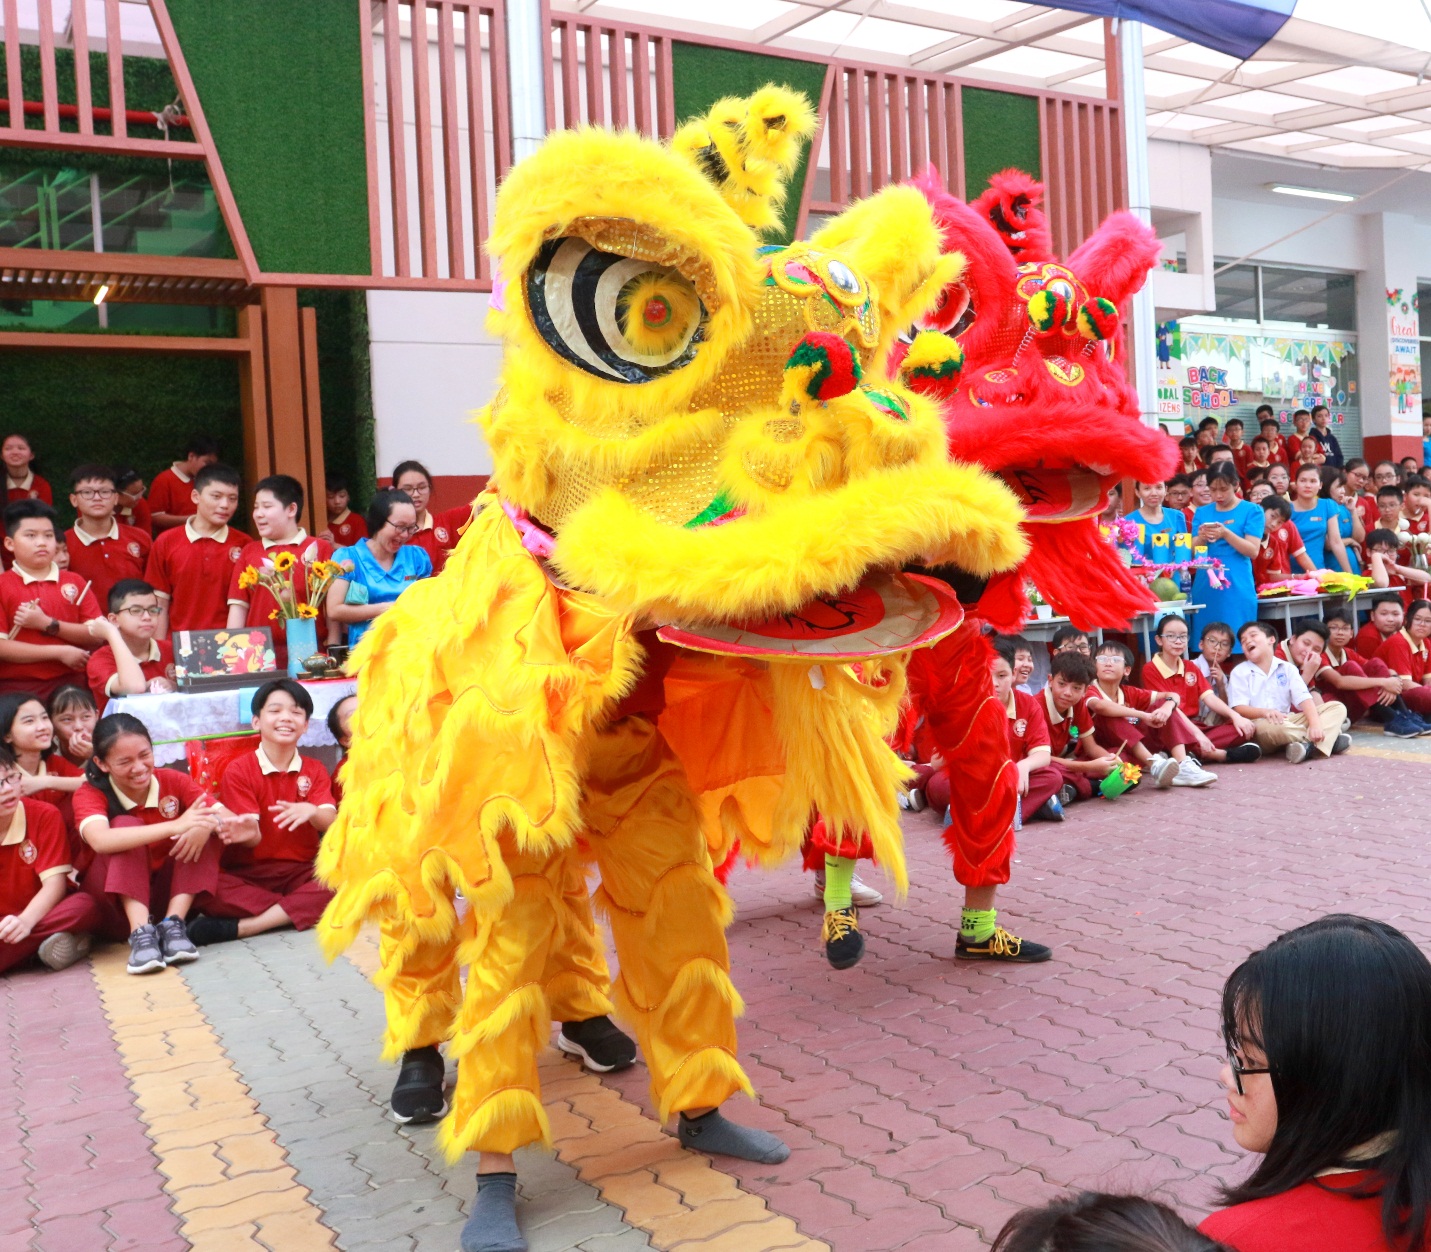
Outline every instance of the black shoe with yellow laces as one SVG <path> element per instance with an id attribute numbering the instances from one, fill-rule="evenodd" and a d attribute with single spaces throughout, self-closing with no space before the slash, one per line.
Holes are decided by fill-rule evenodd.
<path id="1" fill-rule="evenodd" d="M 1051 948 L 1015 936 L 1001 927 L 996 927 L 990 936 L 982 940 L 969 940 L 961 931 L 956 942 L 956 958 L 961 960 L 980 961 L 1001 961 L 1023 963 L 1037 963 L 1051 959 Z"/>
<path id="2" fill-rule="evenodd" d="M 827 958 L 832 967 L 838 970 L 850 969 L 861 960 L 864 948 L 864 941 L 859 929 L 857 908 L 851 907 L 827 911 L 824 916 L 822 935 Z"/>

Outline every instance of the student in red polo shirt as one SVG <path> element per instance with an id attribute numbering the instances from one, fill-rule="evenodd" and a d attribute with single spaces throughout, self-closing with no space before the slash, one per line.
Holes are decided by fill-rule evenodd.
<path id="1" fill-rule="evenodd" d="M 1283 450 L 1286 463 L 1290 466 L 1296 466 L 1301 458 L 1303 441 L 1310 436 L 1312 423 L 1310 411 L 1298 408 L 1293 415 L 1293 429 L 1283 437 Z"/>
<path id="2" fill-rule="evenodd" d="M 144 974 L 197 959 L 198 952 L 186 934 L 185 921 L 195 896 L 212 892 L 217 885 L 222 844 L 217 835 L 228 815 L 221 805 L 213 804 L 188 775 L 154 766 L 151 738 L 142 722 L 126 713 L 102 717 L 94 732 L 94 755 L 86 770 L 86 782 L 75 794 L 74 811 L 79 833 L 97 855 L 83 882 L 89 893 L 118 902 L 129 929 L 129 973 Z M 151 909 L 158 904 L 163 910 L 156 925 L 151 919 Z"/>
<path id="3" fill-rule="evenodd" d="M 404 491 L 410 498 L 416 510 L 419 530 L 408 542 L 425 548 L 431 560 L 434 575 L 442 573 L 448 555 L 458 542 L 461 529 L 471 518 L 471 505 L 467 504 L 435 514 L 427 511 L 432 489 L 431 476 L 422 463 L 408 459 L 394 468 L 392 480 L 393 489 Z"/>
<path id="4" fill-rule="evenodd" d="M 56 750 L 56 735 L 45 704 L 31 693 L 2 693 L 0 697 L 0 744 L 11 754 L 22 774 L 24 796 L 55 807 L 69 836 L 71 865 L 82 875 L 92 860 L 90 849 L 77 837 L 72 808 L 73 795 L 82 782 L 82 771 Z"/>
<path id="5" fill-rule="evenodd" d="M 22 797 L 22 775 L 9 753 L 0 748 L 0 974 L 37 957 L 43 965 L 58 971 L 83 958 L 90 950 L 91 936 L 101 926 L 101 910 L 94 897 L 70 890 L 70 849 L 59 814 L 51 805 Z"/>
<path id="6" fill-rule="evenodd" d="M 193 495 L 196 476 L 204 467 L 219 462 L 219 447 L 217 441 L 207 436 L 197 435 L 190 438 L 186 445 L 184 458 L 156 475 L 150 487 L 148 501 L 156 534 L 179 526 L 196 511 Z"/>
<path id="7" fill-rule="evenodd" d="M 1391 673 L 1410 681 L 1403 689 L 1401 697 L 1415 714 L 1424 720 L 1431 719 L 1431 685 L 1427 682 L 1431 674 L 1431 654 L 1428 650 L 1427 638 L 1431 636 L 1431 600 L 1415 600 L 1405 613 L 1405 627 L 1384 640 L 1375 657 L 1386 664 Z"/>
<path id="8" fill-rule="evenodd" d="M 99 605 L 82 576 L 60 570 L 55 563 L 56 533 L 54 509 L 38 499 L 26 499 L 10 504 L 5 508 L 6 548 L 14 558 L 14 566 L 0 575 L 0 691 L 29 691 L 43 699 L 85 667 L 93 641 L 85 622 L 101 615 Z"/>
<path id="9" fill-rule="evenodd" d="M 273 628 L 277 664 L 282 669 L 287 663 L 286 640 L 273 595 L 261 585 L 243 586 L 243 571 L 287 552 L 295 559 L 290 577 L 297 602 L 306 601 L 304 561 L 331 559 L 334 549 L 325 539 L 311 539 L 297 521 L 305 500 L 302 485 L 289 475 L 274 475 L 261 480 L 255 487 L 252 516 L 259 539 L 248 543 L 232 570 L 228 593 L 228 627 L 267 626 Z M 318 641 L 338 642 L 338 623 L 328 623 L 320 602 L 317 620 Z"/>
<path id="10" fill-rule="evenodd" d="M 990 667 L 995 697 L 1005 707 L 1011 759 L 1017 768 L 1021 811 L 1026 820 L 1064 821 L 1064 809 L 1057 795 L 1064 781 L 1062 774 L 1051 766 L 1052 757 L 1049 732 L 1041 698 L 1016 690 L 1014 669 L 1010 653 L 1001 644 Z"/>
<path id="11" fill-rule="evenodd" d="M 157 633 L 166 638 L 176 631 L 222 629 L 228 621 L 228 591 L 234 569 L 238 566 L 249 536 L 228 525 L 238 508 L 241 479 L 236 469 L 215 463 L 200 470 L 193 479 L 192 495 L 196 511 L 184 524 L 161 533 L 154 541 L 144 578 L 153 587 L 167 610 Z"/>
<path id="12" fill-rule="evenodd" d="M 329 524 L 322 537 L 333 543 L 335 549 L 350 546 L 362 539 L 370 537 L 364 518 L 350 509 L 350 491 L 346 479 L 340 475 L 331 473 L 326 475 L 326 501 Z"/>
<path id="13" fill-rule="evenodd" d="M 1282 438 L 1280 423 L 1271 415 L 1269 410 L 1269 415 L 1260 419 L 1260 434 L 1269 441 L 1270 454 L 1269 458 L 1272 464 L 1289 464 L 1285 445 Z"/>
<path id="14" fill-rule="evenodd" d="M 142 530 L 121 523 L 116 515 L 118 497 L 113 469 L 95 464 L 79 466 L 72 474 L 71 506 L 76 510 L 76 524 L 64 535 L 70 556 L 69 571 L 89 581 L 97 602 L 107 604 L 111 586 L 124 579 L 137 579 L 143 576 L 152 542 L 151 537 Z"/>
<path id="15" fill-rule="evenodd" d="M 300 755 L 297 744 L 306 731 L 313 707 L 308 691 L 289 678 L 266 682 L 254 695 L 252 725 L 260 734 L 259 748 L 227 766 L 220 784 L 220 800 L 235 817 L 220 835 L 226 845 L 217 891 L 200 903 L 204 915 L 189 922 L 189 936 L 199 946 L 241 938 L 288 926 L 304 931 L 314 926 L 333 894 L 315 879 L 313 866 L 321 837 L 336 818 L 337 810 L 327 772 L 318 761 Z"/>
<path id="16" fill-rule="evenodd" d="M 98 708 L 88 688 L 75 683 L 67 683 L 56 690 L 47 701 L 47 707 L 57 740 L 59 754 L 71 764 L 82 769 L 92 755 L 92 735 L 99 716 Z"/>
<path id="17" fill-rule="evenodd" d="M 1289 500 L 1274 494 L 1261 501 L 1265 519 L 1263 540 L 1258 552 L 1253 558 L 1254 584 L 1258 586 L 1291 578 L 1294 564 L 1305 573 L 1313 573 L 1315 568 L 1307 554 L 1300 535 L 1292 521 L 1292 507 Z"/>
<path id="18" fill-rule="evenodd" d="M 1355 636 L 1354 651 L 1362 657 L 1376 658 L 1384 642 L 1401 631 L 1405 618 L 1405 612 L 1400 600 L 1388 598 L 1376 602 L 1367 620 Z"/>
<path id="19" fill-rule="evenodd" d="M 115 585 L 110 591 L 107 618 L 90 623 L 92 633 L 106 642 L 91 654 L 87 669 L 87 679 L 97 706 L 102 708 L 112 696 L 175 691 L 173 645 L 155 637 L 163 610 L 154 588 L 142 580 L 128 579 Z"/>
<path id="20" fill-rule="evenodd" d="M 1190 746 L 1202 760 L 1235 764 L 1250 763 L 1260 759 L 1261 750 L 1252 739 L 1256 727 L 1217 696 L 1200 667 L 1185 660 L 1191 636 L 1188 621 L 1180 615 L 1168 614 L 1157 623 L 1155 637 L 1159 650 L 1142 669 L 1141 686 L 1148 691 L 1171 693 L 1177 697 L 1180 711 L 1186 718 L 1195 736 L 1195 744 Z M 1205 720 L 1212 717 L 1224 719 L 1216 725 Z"/>
<path id="21" fill-rule="evenodd" d="M 1413 713 L 1400 696 L 1409 681 L 1391 673 L 1384 661 L 1374 658 L 1362 659 L 1348 649 L 1352 634 L 1350 622 L 1342 610 L 1335 613 L 1340 647 L 1332 644 L 1331 620 L 1303 619 L 1293 622 L 1283 654 L 1300 668 L 1304 680 L 1326 699 L 1340 702 L 1346 710 L 1347 718 L 1353 725 L 1375 710 L 1381 715 L 1376 719 L 1384 722 L 1384 733 L 1393 738 L 1412 738 L 1431 733 L 1431 725 Z"/>
<path id="22" fill-rule="evenodd" d="M 1097 744 L 1092 717 L 1087 708 L 1086 695 L 1096 676 L 1096 669 L 1092 658 L 1082 651 L 1056 652 L 1051 659 L 1049 679 L 1042 694 L 1044 715 L 1048 727 L 1052 757 L 1051 766 L 1062 778 L 1058 798 L 1063 806 L 1092 796 L 1093 781 L 1100 781 L 1119 764 L 1118 758 Z"/>
<path id="23" fill-rule="evenodd" d="M 116 470 L 117 505 L 116 515 L 121 523 L 142 530 L 153 539 L 154 531 L 152 515 L 145 497 L 146 487 L 142 477 L 135 469 L 125 467 Z"/>
<path id="24" fill-rule="evenodd" d="M 5 436 L 0 443 L 0 460 L 3 464 L 6 476 L 7 503 L 28 499 L 38 499 L 47 504 L 54 504 L 50 483 L 32 471 L 34 456 L 28 437 L 18 433 L 12 433 Z"/>
<path id="25" fill-rule="evenodd" d="M 1095 736 L 1099 746 L 1139 765 L 1159 790 L 1171 786 L 1200 787 L 1216 781 L 1216 776 L 1201 768 L 1186 749 L 1197 740 L 1189 722 L 1181 715 L 1177 694 L 1152 691 L 1127 685 L 1135 659 L 1127 645 L 1110 640 L 1100 645 L 1095 655 L 1096 679 L 1087 696 L 1087 708 L 1094 718 Z"/>

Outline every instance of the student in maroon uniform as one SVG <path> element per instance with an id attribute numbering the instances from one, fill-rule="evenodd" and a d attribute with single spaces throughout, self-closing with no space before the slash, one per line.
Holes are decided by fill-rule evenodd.
<path id="1" fill-rule="evenodd" d="M 261 737 L 258 748 L 226 767 L 220 786 L 220 799 L 234 817 L 220 835 L 226 845 L 217 889 L 199 905 L 204 913 L 189 923 L 189 936 L 199 946 L 241 938 L 288 926 L 304 931 L 315 925 L 333 894 L 314 877 L 314 862 L 322 835 L 336 818 L 337 809 L 327 772 L 319 762 L 298 753 L 298 742 L 306 731 L 313 707 L 308 691 L 289 678 L 264 683 L 252 700 L 252 724 Z"/>
<path id="2" fill-rule="evenodd" d="M 1325 699 L 1341 702 L 1352 725 L 1375 710 L 1381 711 L 1386 735 L 1399 738 L 1412 738 L 1431 733 L 1431 725 L 1413 713 L 1400 696 L 1408 681 L 1391 673 L 1385 662 L 1374 658 L 1361 658 L 1349 650 L 1352 633 L 1349 617 L 1339 609 L 1325 621 L 1311 618 L 1293 621 L 1284 655 L 1300 668 L 1304 680 Z M 1339 645 L 1332 644 L 1334 619 Z"/>
<path id="3" fill-rule="evenodd" d="M 1049 679 L 1042 694 L 1052 756 L 1051 765 L 1062 776 L 1058 797 L 1064 807 L 1076 800 L 1090 798 L 1094 781 L 1100 781 L 1120 763 L 1115 756 L 1098 745 L 1095 738 L 1093 719 L 1087 708 L 1086 696 L 1097 674 L 1093 659 L 1082 651 L 1057 652 L 1051 659 Z"/>
<path id="4" fill-rule="evenodd" d="M 1366 571 L 1376 587 L 1399 590 L 1403 605 L 1409 605 L 1412 601 L 1425 595 L 1431 582 L 1431 573 L 1418 567 L 1399 563 L 1401 542 L 1396 532 L 1381 527 L 1368 532 L 1365 542 Z"/>
<path id="5" fill-rule="evenodd" d="M 348 547 L 369 536 L 365 519 L 350 508 L 351 500 L 349 487 L 346 479 L 341 475 L 329 473 L 326 477 L 326 501 L 329 524 L 322 537 L 328 540 L 337 548 Z"/>
<path id="6" fill-rule="evenodd" d="M 82 783 L 82 770 L 70 762 L 57 750 L 55 732 L 45 704 L 31 693 L 0 693 L 0 744 L 11 754 L 22 774 L 24 795 L 56 807 L 61 813 L 67 827 L 73 831 L 71 804 L 74 793 Z M 72 864 L 82 873 L 91 860 L 85 848 L 73 839 Z"/>
<path id="7" fill-rule="evenodd" d="M 5 508 L 6 548 L 14 558 L 14 566 L 0 575 L 0 691 L 29 691 L 43 699 L 64 682 L 73 680 L 86 664 L 94 642 L 85 623 L 101 614 L 97 601 L 81 576 L 60 570 L 55 562 L 56 532 L 54 509 L 36 498 L 12 503 Z"/>
<path id="8" fill-rule="evenodd" d="M 168 637 L 177 631 L 222 629 L 228 622 L 228 592 L 234 569 L 238 566 L 249 536 L 229 524 L 238 507 L 241 478 L 235 469 L 214 463 L 203 468 L 194 476 L 191 493 L 196 512 L 181 525 L 161 533 L 155 540 L 145 572 L 144 580 L 154 587 L 167 611 L 158 628 L 158 637 Z"/>
<path id="9" fill-rule="evenodd" d="M 991 668 L 995 698 L 1003 704 L 1006 711 L 1010 756 L 1017 769 L 1021 811 L 1026 820 L 1064 821 L 1064 812 L 1058 793 L 1063 783 L 1062 774 L 1053 768 L 1049 733 L 1042 700 L 1015 688 L 1015 674 L 1010 656 L 1001 647 L 995 655 Z"/>
<path id="10" fill-rule="evenodd" d="M 52 970 L 63 969 L 87 955 L 93 934 L 101 924 L 101 909 L 90 895 L 71 892 L 68 876 L 71 871 L 70 848 L 60 817 L 51 805 L 22 797 L 22 775 L 8 752 L 0 748 L 0 974 L 35 958 Z"/>
<path id="11" fill-rule="evenodd" d="M 1405 613 L 1405 626 L 1384 640 L 1375 657 L 1384 662 L 1391 673 L 1407 680 L 1400 695 L 1408 707 L 1424 721 L 1431 720 L 1431 650 L 1426 642 L 1431 635 L 1431 600 L 1414 600 Z"/>
<path id="12" fill-rule="evenodd" d="M 1385 641 L 1402 629 L 1405 618 L 1405 612 L 1400 600 L 1388 598 L 1376 602 L 1367 620 L 1357 632 L 1354 641 L 1354 650 L 1361 657 L 1374 658 Z"/>
<path id="13" fill-rule="evenodd" d="M 194 481 L 203 467 L 219 462 L 219 447 L 217 441 L 207 436 L 197 435 L 190 438 L 186 445 L 184 458 L 156 475 L 150 487 L 148 501 L 156 534 L 180 526 L 195 513 Z"/>
<path id="14" fill-rule="evenodd" d="M 28 499 L 38 499 L 47 504 L 53 504 L 53 494 L 49 483 L 32 470 L 34 455 L 28 438 L 22 434 L 12 433 L 5 436 L 0 443 L 0 460 L 3 464 L 6 476 L 7 503 Z"/>
<path id="15" fill-rule="evenodd" d="M 217 836 L 228 815 L 221 805 L 213 804 L 189 776 L 155 766 L 149 733 L 141 721 L 124 713 L 101 718 L 94 733 L 94 755 L 86 769 L 85 782 L 74 795 L 74 811 L 79 833 L 97 855 L 83 882 L 88 892 L 121 908 L 129 932 L 130 954 L 128 973 L 143 974 L 197 959 L 199 953 L 187 936 L 185 922 L 196 895 L 211 893 L 217 885 L 222 844 Z M 150 914 L 158 906 L 157 925 Z"/>
<path id="16" fill-rule="evenodd" d="M 434 575 L 442 572 L 449 552 L 457 545 L 461 529 L 471 517 L 471 504 L 464 505 L 435 514 L 427 510 L 432 490 L 431 475 L 421 463 L 410 459 L 399 464 L 393 471 L 392 487 L 408 494 L 416 510 L 419 530 L 408 542 L 424 547 L 431 559 Z"/>
<path id="17" fill-rule="evenodd" d="M 1262 1157 L 1249 1177 L 1223 1191 L 1225 1207 L 1202 1222 L 1201 1232 L 1243 1252 L 1426 1252 L 1431 1226 L 1431 964 L 1406 935 L 1384 923 L 1347 915 L 1331 915 L 1286 933 L 1235 969 L 1222 991 L 1222 1026 L 1228 1061 L 1221 1071 L 1234 1138 L 1240 1148 Z"/>
<path id="18" fill-rule="evenodd" d="M 81 465 L 73 472 L 70 504 L 76 511 L 76 524 L 64 535 L 70 556 L 69 570 L 90 582 L 96 599 L 101 605 L 107 604 L 111 587 L 120 580 L 142 578 L 153 541 L 145 531 L 121 523 L 116 515 L 118 497 L 114 471 L 102 465 Z"/>
<path id="19" fill-rule="evenodd" d="M 141 475 L 134 469 L 126 467 L 116 470 L 117 505 L 116 514 L 122 524 L 144 531 L 152 540 L 154 533 L 152 514 L 145 496 L 146 486 Z"/>
<path id="20" fill-rule="evenodd" d="M 1174 693 L 1154 691 L 1127 685 L 1135 659 L 1130 648 L 1118 641 L 1109 640 L 1100 645 L 1095 656 L 1096 682 L 1088 691 L 1087 706 L 1094 719 L 1095 737 L 1100 747 L 1140 766 L 1159 790 L 1170 786 L 1201 787 L 1216 781 L 1216 775 L 1204 770 L 1187 750 L 1197 739 L 1189 721 L 1181 715 L 1179 697 Z"/>
<path id="21" fill-rule="evenodd" d="M 1292 578 L 1294 564 L 1306 573 L 1313 573 L 1315 568 L 1307 553 L 1298 531 L 1292 520 L 1292 505 L 1287 499 L 1273 494 L 1261 501 L 1265 519 L 1264 536 L 1259 552 L 1253 559 L 1253 574 L 1255 586 Z"/>
<path id="22" fill-rule="evenodd" d="M 154 588 L 142 580 L 128 579 L 115 585 L 108 595 L 108 617 L 89 623 L 93 633 L 105 642 L 91 654 L 87 669 L 87 679 L 97 707 L 102 707 L 112 696 L 175 691 L 173 645 L 155 637 L 163 610 Z"/>
<path id="23" fill-rule="evenodd" d="M 1190 630 L 1186 618 L 1169 613 L 1158 622 L 1155 635 L 1159 650 L 1142 668 L 1141 687 L 1152 692 L 1169 692 L 1177 697 L 1180 709 L 1195 735 L 1195 744 L 1189 746 L 1201 760 L 1236 764 L 1256 762 L 1262 751 L 1252 740 L 1255 729 L 1251 721 L 1238 714 L 1214 691 L 1208 678 L 1196 664 L 1187 662 L 1186 656 L 1190 640 Z"/>
<path id="24" fill-rule="evenodd" d="M 99 715 L 97 706 L 88 688 L 74 683 L 68 683 L 56 689 L 47 702 L 47 709 L 56 735 L 59 755 L 81 770 L 93 755 L 92 736 Z"/>

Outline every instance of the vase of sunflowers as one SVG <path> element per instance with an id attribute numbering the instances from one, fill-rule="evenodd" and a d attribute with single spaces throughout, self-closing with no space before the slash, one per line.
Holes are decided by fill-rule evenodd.
<path id="1" fill-rule="evenodd" d="M 318 652 L 317 626 L 321 605 L 334 578 L 343 572 L 338 564 L 320 557 L 317 545 L 313 543 L 301 556 L 282 550 L 255 566 L 247 566 L 240 576 L 239 584 L 244 590 L 260 585 L 271 594 L 277 605 L 270 617 L 281 622 L 286 638 L 288 675 L 296 679 L 306 674 L 304 663 Z"/>

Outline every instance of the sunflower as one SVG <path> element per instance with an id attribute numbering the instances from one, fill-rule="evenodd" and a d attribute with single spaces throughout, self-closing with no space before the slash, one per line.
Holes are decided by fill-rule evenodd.
<path id="1" fill-rule="evenodd" d="M 293 553 L 287 552 L 278 552 L 272 558 L 275 571 L 281 574 L 287 574 L 294 566 L 297 559 Z"/>
<path id="2" fill-rule="evenodd" d="M 279 615 L 279 612 L 277 608 L 274 609 L 269 612 L 269 620 L 272 621 L 277 619 Z"/>
<path id="3" fill-rule="evenodd" d="M 251 565 L 240 573 L 238 585 L 241 590 L 248 590 L 257 584 L 258 578 L 257 572 Z"/>
<path id="4" fill-rule="evenodd" d="M 297 614 L 299 618 L 306 619 L 316 619 L 318 615 L 318 609 L 309 603 L 300 603 L 297 608 Z"/>

